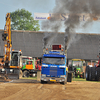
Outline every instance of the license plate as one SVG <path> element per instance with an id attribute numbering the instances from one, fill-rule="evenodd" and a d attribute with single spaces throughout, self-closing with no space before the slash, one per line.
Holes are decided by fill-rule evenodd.
<path id="1" fill-rule="evenodd" d="M 56 82 L 56 80 L 50 79 L 50 81 Z"/>

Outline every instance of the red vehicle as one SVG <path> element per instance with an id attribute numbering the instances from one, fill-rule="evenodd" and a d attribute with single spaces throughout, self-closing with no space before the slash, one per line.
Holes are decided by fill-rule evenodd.
<path id="1" fill-rule="evenodd" d="M 40 59 L 37 59 L 35 62 L 35 68 L 39 70 L 41 70 L 41 66 Z"/>

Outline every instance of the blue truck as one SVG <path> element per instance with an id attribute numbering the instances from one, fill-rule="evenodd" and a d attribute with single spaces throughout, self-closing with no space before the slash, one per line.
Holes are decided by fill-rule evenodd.
<path id="1" fill-rule="evenodd" d="M 50 48 L 45 48 L 45 50 L 43 56 L 42 66 L 41 75 L 41 83 L 44 83 L 49 81 L 58 82 L 63 83 L 61 84 L 66 84 L 69 79 L 71 82 L 72 78 L 72 72 L 71 75 L 68 71 L 67 62 L 67 55 L 65 53 L 64 49 L 62 45 L 52 45 L 51 47 L 51 51 Z"/>

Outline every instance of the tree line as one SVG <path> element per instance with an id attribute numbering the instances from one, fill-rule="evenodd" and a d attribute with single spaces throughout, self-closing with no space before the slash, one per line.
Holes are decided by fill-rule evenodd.
<path id="1" fill-rule="evenodd" d="M 39 31 L 40 29 L 39 21 L 33 19 L 35 18 L 32 17 L 32 13 L 24 9 L 19 10 L 19 9 L 13 12 L 10 12 L 11 20 L 11 29 L 14 30 L 26 30 L 35 31 Z"/>

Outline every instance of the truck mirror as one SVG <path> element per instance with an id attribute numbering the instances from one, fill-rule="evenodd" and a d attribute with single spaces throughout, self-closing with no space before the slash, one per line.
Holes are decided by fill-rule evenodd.
<path id="1" fill-rule="evenodd" d="M 23 54 L 20 54 L 22 53 L 18 54 L 20 56 Z"/>

